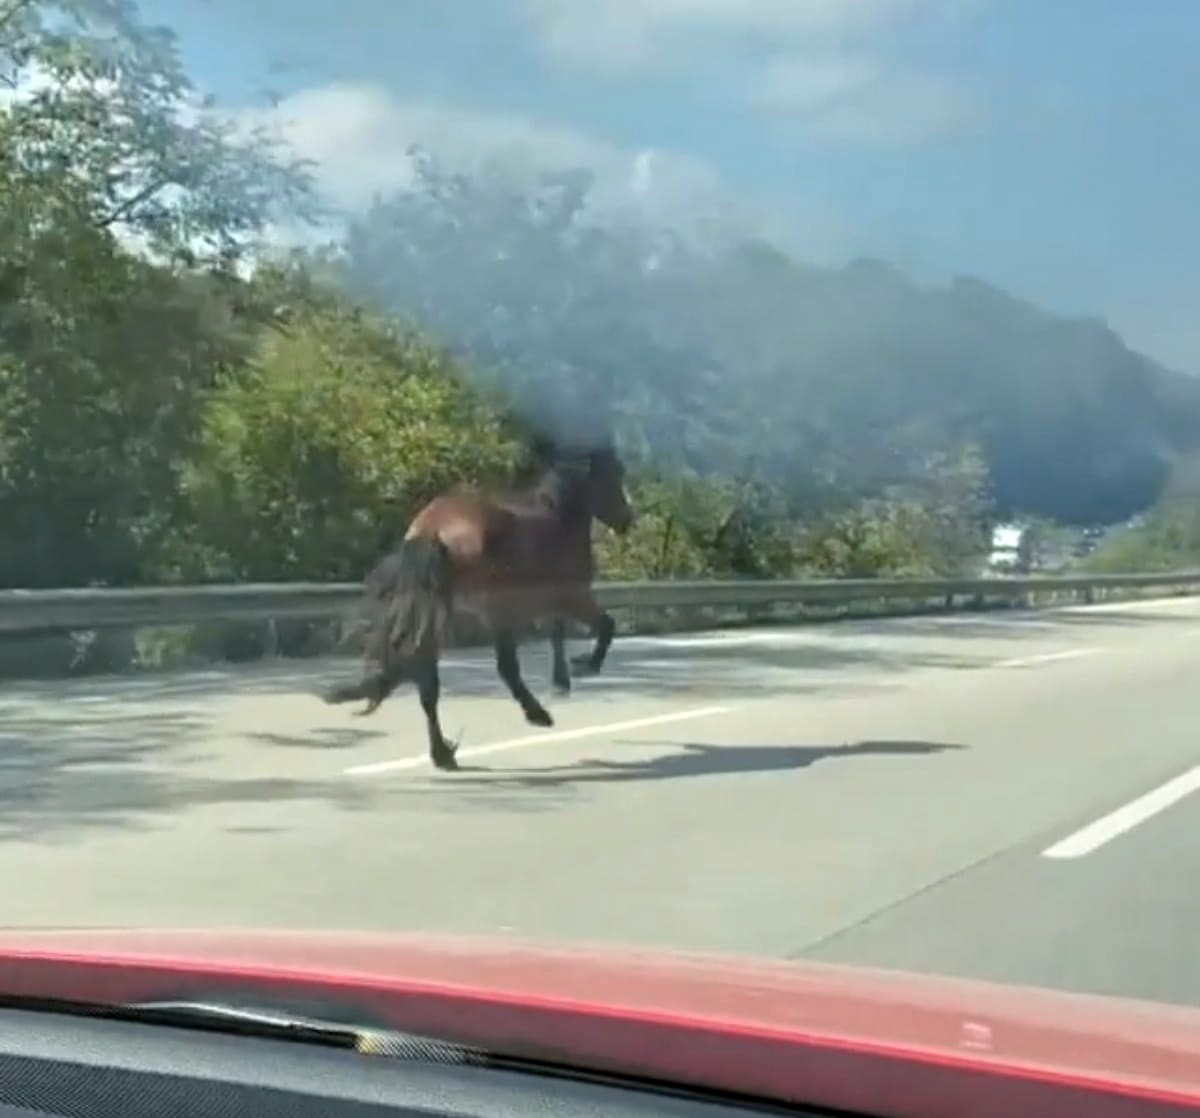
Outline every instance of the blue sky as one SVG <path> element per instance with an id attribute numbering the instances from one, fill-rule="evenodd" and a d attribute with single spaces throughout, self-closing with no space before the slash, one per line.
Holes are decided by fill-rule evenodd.
<path id="1" fill-rule="evenodd" d="M 262 105 L 266 88 L 281 95 L 289 136 L 323 164 L 322 182 L 347 207 L 404 178 L 406 144 L 414 139 L 447 145 L 462 155 L 519 142 L 547 163 L 591 161 L 615 184 L 656 200 L 663 215 L 722 198 L 771 216 L 800 252 L 823 264 L 863 255 L 882 256 L 929 282 L 967 272 L 1064 313 L 1105 316 L 1136 348 L 1200 374 L 1200 132 L 1194 119 L 1200 100 L 1200 0 L 664 0 L 142 0 L 145 16 L 176 28 L 194 78 L 230 106 Z"/>

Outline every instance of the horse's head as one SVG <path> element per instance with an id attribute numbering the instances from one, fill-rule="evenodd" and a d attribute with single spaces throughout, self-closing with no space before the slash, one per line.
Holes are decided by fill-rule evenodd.
<path id="1" fill-rule="evenodd" d="M 592 450 L 587 454 L 589 495 L 593 515 L 604 524 L 620 535 L 626 534 L 633 525 L 635 517 L 624 482 L 624 467 L 613 445 L 609 443 Z"/>
<path id="2" fill-rule="evenodd" d="M 625 534 L 633 524 L 635 517 L 624 484 L 624 467 L 611 441 L 589 446 L 573 441 L 561 443 L 543 434 L 531 441 L 532 455 L 545 469 L 541 486 L 570 517 L 586 513 L 589 520 L 594 517 L 618 534 Z"/>

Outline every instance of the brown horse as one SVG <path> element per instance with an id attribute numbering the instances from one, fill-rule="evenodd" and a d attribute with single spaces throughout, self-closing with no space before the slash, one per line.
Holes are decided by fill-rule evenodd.
<path id="1" fill-rule="evenodd" d="M 623 535 L 635 519 L 623 483 L 624 468 L 612 445 L 596 449 L 552 452 L 550 464 L 534 489 L 504 496 L 462 491 L 437 497 L 418 512 L 399 547 L 381 561 L 366 579 L 368 614 L 365 650 L 367 669 L 359 682 L 336 687 L 324 697 L 329 704 L 366 699 L 364 714 L 371 714 L 403 680 L 415 683 L 426 718 L 431 761 L 441 770 L 457 770 L 456 749 L 443 736 L 438 715 L 440 652 L 452 612 L 461 611 L 478 616 L 492 633 L 497 670 L 531 724 L 550 727 L 554 719 L 523 683 L 517 656 L 517 634 L 538 619 L 553 617 L 551 639 L 554 656 L 553 682 L 560 691 L 570 691 L 570 674 L 565 655 L 565 619 L 584 623 L 596 637 L 592 654 L 578 659 L 579 670 L 597 672 L 602 667 L 616 624 L 597 603 L 590 587 L 594 572 L 590 532 L 593 517 Z"/>

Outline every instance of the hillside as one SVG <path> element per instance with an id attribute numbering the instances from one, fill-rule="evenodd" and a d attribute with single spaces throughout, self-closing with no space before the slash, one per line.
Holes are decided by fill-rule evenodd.
<path id="1" fill-rule="evenodd" d="M 975 279 L 961 277 L 946 287 L 921 287 L 887 264 L 861 259 L 840 270 L 814 269 L 767 245 L 721 235 L 702 245 L 656 228 L 591 219 L 586 171 L 545 178 L 523 194 L 489 180 L 446 174 L 427 156 L 413 188 L 377 203 L 325 261 L 342 288 L 396 316 L 412 317 L 445 338 L 529 411 L 573 426 L 610 411 L 657 462 L 680 462 L 702 473 L 753 475 L 783 486 L 797 511 L 921 476 L 928 455 L 968 440 L 982 446 L 999 510 L 1079 523 L 1118 521 L 1153 502 L 1166 480 L 1173 454 L 1200 441 L 1200 382 L 1133 352 L 1100 320 L 1059 318 Z"/>

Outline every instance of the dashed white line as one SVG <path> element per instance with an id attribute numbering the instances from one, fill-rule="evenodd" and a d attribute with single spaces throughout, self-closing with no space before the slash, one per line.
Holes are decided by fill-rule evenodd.
<path id="1" fill-rule="evenodd" d="M 725 706 L 709 706 L 620 722 L 589 726 L 567 730 L 546 732 L 493 743 L 460 751 L 458 755 L 461 760 L 535 745 L 574 740 L 728 713 L 733 708 Z M 389 761 L 356 766 L 343 770 L 346 775 L 363 775 L 425 767 L 429 765 L 429 759 L 423 755 Z"/>
<path id="2" fill-rule="evenodd" d="M 1097 648 L 1079 648 L 1004 660 L 996 662 L 992 667 L 1001 668 L 1020 668 L 1084 657 L 1096 654 L 1104 650 Z"/>
<path id="3" fill-rule="evenodd" d="M 1200 765 L 1188 771 L 1090 824 L 1046 849 L 1041 856 L 1052 859 L 1072 859 L 1086 855 L 1173 805 L 1200 788 Z"/>

